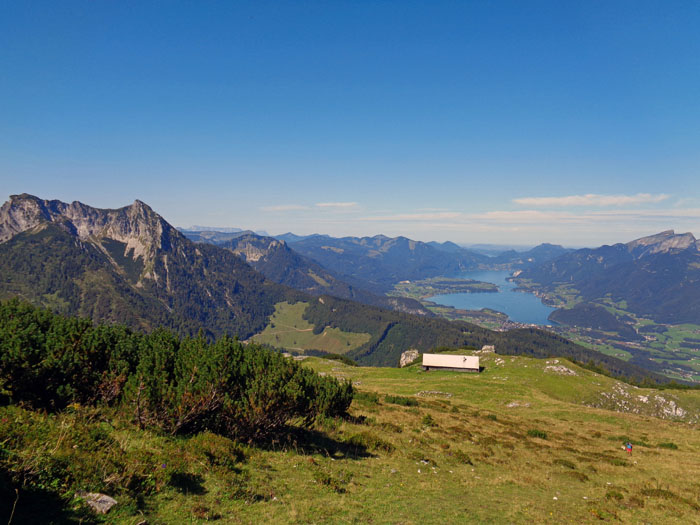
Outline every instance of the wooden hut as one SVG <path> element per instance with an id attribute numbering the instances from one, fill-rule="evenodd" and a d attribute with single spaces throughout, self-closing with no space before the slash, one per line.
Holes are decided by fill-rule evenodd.
<path id="1" fill-rule="evenodd" d="M 473 372 L 478 373 L 480 369 L 479 356 L 452 355 L 448 354 L 423 354 L 422 367 L 424 371 L 437 370 L 446 370 L 464 372 Z"/>

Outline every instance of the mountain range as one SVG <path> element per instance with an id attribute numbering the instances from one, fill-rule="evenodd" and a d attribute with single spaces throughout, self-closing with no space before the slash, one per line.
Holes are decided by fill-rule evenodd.
<path id="1" fill-rule="evenodd" d="M 192 243 L 143 202 L 137 200 L 132 205 L 113 210 L 97 209 L 78 202 L 68 204 L 54 200 L 48 201 L 25 194 L 13 196 L 0 209 L 0 266 L 2 273 L 0 296 L 18 296 L 33 303 L 49 307 L 61 313 L 86 316 L 98 320 L 123 323 L 145 329 L 166 326 L 188 335 L 202 330 L 213 335 L 228 333 L 246 337 L 263 328 L 276 303 L 281 300 L 297 300 L 298 292 L 267 280 L 234 254 L 210 245 Z"/>
<path id="2" fill-rule="evenodd" d="M 18 297 L 61 313 L 89 317 L 97 321 L 116 322 L 151 332 L 161 326 L 171 328 L 183 335 L 200 333 L 213 337 L 228 333 L 246 338 L 261 331 L 268 323 L 278 303 L 301 303 L 306 305 L 305 318 L 320 335 L 326 327 L 369 334 L 368 341 L 346 355 L 365 364 L 396 366 L 400 354 L 410 347 L 425 351 L 440 346 L 462 347 L 495 344 L 501 353 L 541 356 L 566 356 L 584 363 L 592 363 L 617 376 L 663 382 L 667 379 L 620 360 L 585 348 L 548 332 L 536 329 L 495 332 L 468 323 L 389 310 L 327 295 L 316 297 L 267 279 L 234 253 L 236 248 L 191 241 L 140 200 L 119 209 L 97 209 L 78 202 L 68 203 L 23 194 L 12 196 L 0 209 L 0 298 Z M 395 248 L 401 253 L 418 254 L 409 265 L 415 272 L 422 261 L 435 260 L 431 254 L 436 248 L 402 238 L 395 240 L 380 237 L 363 240 L 381 261 L 387 253 L 388 268 L 397 267 Z M 255 259 L 255 242 L 237 248 L 250 260 Z M 349 247 L 363 244 L 347 239 L 340 242 Z M 368 252 L 368 246 L 359 246 L 357 251 Z M 479 257 L 464 259 L 475 263 Z"/>
<path id="3" fill-rule="evenodd" d="M 545 293 L 555 294 L 564 286 L 570 294 L 575 294 L 580 302 L 595 302 L 610 301 L 624 304 L 626 310 L 642 317 L 647 317 L 657 322 L 673 324 L 688 323 L 700 324 L 700 244 L 691 233 L 677 234 L 672 230 L 663 232 L 626 243 L 607 245 L 593 249 L 580 249 L 523 270 L 516 278 L 521 282 L 526 282 Z"/>
<path id="4" fill-rule="evenodd" d="M 427 243 L 402 237 L 393 238 L 382 235 L 370 237 L 350 237 L 336 238 L 324 235 L 314 235 L 295 239 L 292 245 L 294 251 L 315 261 L 344 281 L 356 286 L 360 286 L 376 293 L 384 293 L 392 289 L 394 284 L 404 280 L 415 280 L 439 276 L 450 275 L 477 268 L 488 261 L 488 257 L 460 247 L 453 243 Z"/>
<path id="5" fill-rule="evenodd" d="M 236 234 L 213 234 L 211 232 L 182 231 L 190 239 L 196 242 L 209 242 L 228 250 L 240 257 L 268 279 L 315 296 L 328 295 L 356 301 L 365 304 L 421 315 L 433 315 L 417 301 L 406 298 L 390 297 L 370 292 L 361 287 L 348 284 L 313 260 L 298 253 L 289 247 L 285 241 L 270 237 L 261 236 L 249 231 Z"/>

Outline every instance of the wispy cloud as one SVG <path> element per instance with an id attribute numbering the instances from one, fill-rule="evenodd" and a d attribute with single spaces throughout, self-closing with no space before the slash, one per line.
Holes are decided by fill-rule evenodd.
<path id="1" fill-rule="evenodd" d="M 413 223 L 429 222 L 447 224 L 468 224 L 481 223 L 521 225 L 526 224 L 538 224 L 591 223 L 615 221 L 674 220 L 678 221 L 684 219 L 700 219 L 700 208 L 689 208 L 683 209 L 667 208 L 665 209 L 645 209 L 593 211 L 584 211 L 577 213 L 564 211 L 522 210 L 498 210 L 479 213 L 449 212 L 393 214 L 360 217 L 354 220 L 363 222 Z"/>
<path id="2" fill-rule="evenodd" d="M 513 201 L 517 204 L 525 206 L 544 207 L 569 207 L 582 206 L 609 207 L 657 203 L 668 199 L 670 195 L 662 194 L 639 193 L 634 195 L 610 195 L 592 194 L 576 195 L 557 197 L 531 197 L 514 199 Z"/>
<path id="3" fill-rule="evenodd" d="M 360 218 L 361 221 L 374 222 L 408 221 L 442 220 L 445 219 L 457 219 L 463 216 L 463 214 L 459 212 L 439 212 L 435 213 L 421 213 L 399 214 L 372 216 Z"/>
<path id="4" fill-rule="evenodd" d="M 458 242 L 493 242 L 497 239 L 507 239 L 524 243 L 556 242 L 568 246 L 598 246 L 602 244 L 627 241 L 669 229 L 696 232 L 700 231 L 700 207 L 677 208 L 669 203 L 661 208 L 655 206 L 628 208 L 582 209 L 538 209 L 475 211 L 393 212 L 384 210 L 366 214 L 323 214 L 323 225 L 330 229 L 324 232 L 336 235 L 364 235 L 382 233 L 392 236 L 403 235 L 413 239 L 430 240 L 452 240 Z M 320 219 L 311 212 L 302 218 L 308 231 L 316 231 Z"/>
<path id="5" fill-rule="evenodd" d="M 356 208 L 359 204 L 356 202 L 321 202 L 314 205 L 319 208 L 330 209 L 345 209 Z"/>
<path id="6" fill-rule="evenodd" d="M 262 207 L 261 206 L 260 210 L 266 212 L 276 212 L 295 211 L 308 210 L 309 208 L 308 206 L 295 204 L 285 204 L 281 205 L 266 206 Z"/>

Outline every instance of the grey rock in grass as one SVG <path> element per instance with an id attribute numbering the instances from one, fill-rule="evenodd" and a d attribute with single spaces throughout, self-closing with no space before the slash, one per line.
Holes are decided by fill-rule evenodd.
<path id="1" fill-rule="evenodd" d="M 113 506 L 117 504 L 117 501 L 111 497 L 107 495 L 99 493 L 93 493 L 79 492 L 75 495 L 81 498 L 96 512 L 100 514 L 106 514 Z"/>

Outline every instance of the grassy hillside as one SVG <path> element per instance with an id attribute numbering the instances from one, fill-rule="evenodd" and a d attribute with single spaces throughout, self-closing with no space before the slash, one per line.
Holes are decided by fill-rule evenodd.
<path id="1" fill-rule="evenodd" d="M 337 328 L 326 327 L 321 333 L 314 333 L 314 326 L 304 319 L 303 315 L 309 304 L 302 301 L 294 304 L 283 302 L 276 305 L 274 313 L 264 331 L 252 338 L 255 342 L 281 348 L 303 352 L 307 350 L 321 350 L 329 353 L 342 354 L 358 348 L 368 342 L 371 338 L 370 334 L 362 333 L 344 332 Z"/>
<path id="2" fill-rule="evenodd" d="M 310 431 L 300 431 L 269 447 L 251 447 L 208 433 L 176 438 L 128 426 L 112 413 L 76 406 L 59 415 L 49 416 L 13 407 L 0 408 L 3 461 L 12 453 L 20 456 L 29 472 L 43 467 L 45 488 L 20 493 L 14 522 L 35 512 L 52 512 L 56 520 L 77 522 L 84 513 L 78 500 L 40 497 L 52 493 L 52 473 L 65 464 L 87 491 L 101 476 L 136 489 L 113 494 L 120 503 L 104 519 L 112 523 L 201 523 L 215 519 L 220 523 L 584 523 L 613 522 L 636 523 L 696 523 L 700 507 L 698 488 L 700 439 L 696 422 L 700 401 L 698 392 L 674 392 L 676 403 L 688 411 L 683 422 L 652 417 L 652 403 L 642 401 L 659 396 L 672 400 L 667 392 L 631 388 L 568 363 L 482 354 L 483 374 L 440 372 L 422 373 L 417 365 L 406 369 L 351 367 L 315 357 L 304 360 L 304 365 L 324 374 L 351 379 L 358 390 L 347 420 L 322 418 Z M 630 396 L 614 405 L 625 413 L 589 407 L 627 387 Z M 14 497 L 3 498 L 0 515 L 7 520 Z M 632 456 L 627 456 L 621 445 L 629 439 L 635 444 Z"/>

